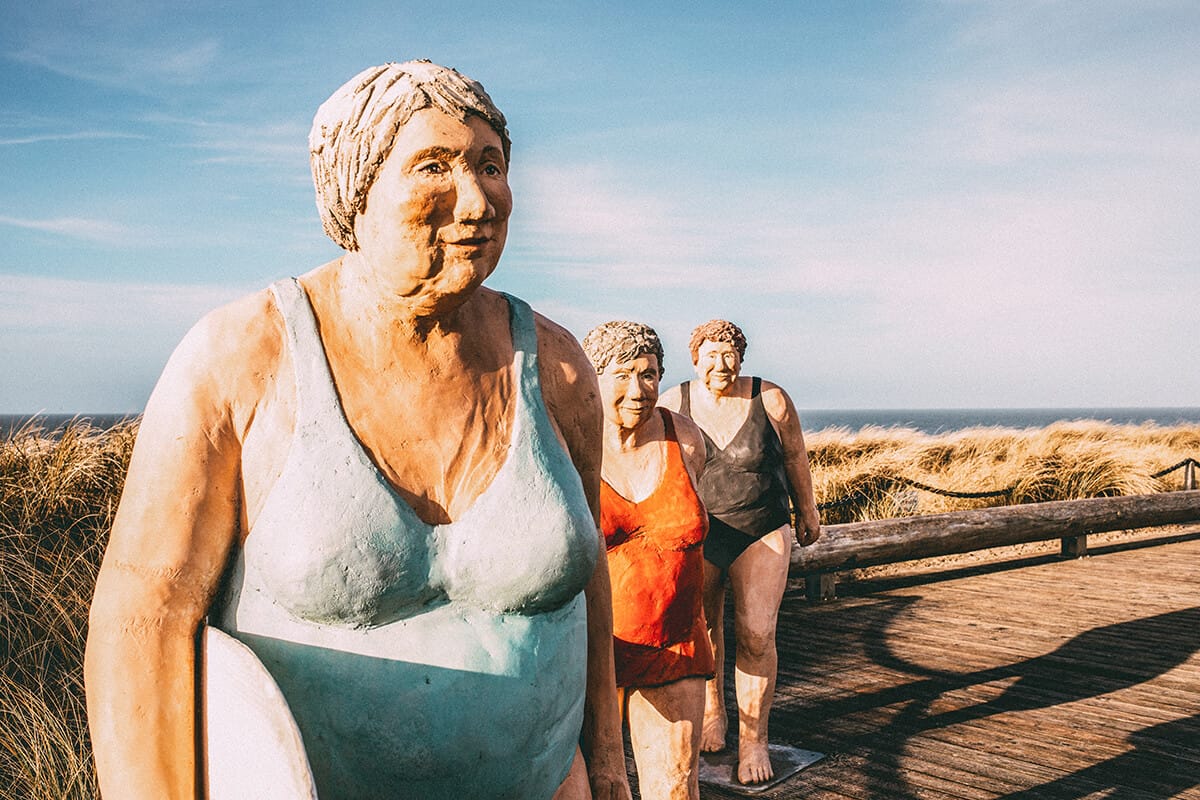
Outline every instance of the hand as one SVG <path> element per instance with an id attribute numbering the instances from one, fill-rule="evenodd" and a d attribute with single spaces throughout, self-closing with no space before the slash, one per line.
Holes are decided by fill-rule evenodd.
<path id="1" fill-rule="evenodd" d="M 631 792 L 625 767 L 623 748 L 618 748 L 615 753 L 616 760 L 612 757 L 602 759 L 594 757 L 589 767 L 588 772 L 593 800 L 632 800 Z"/>
<path id="2" fill-rule="evenodd" d="M 592 800 L 633 800 L 626 775 L 622 774 L 619 778 L 615 780 L 605 776 L 595 775 L 591 777 Z"/>
<path id="3" fill-rule="evenodd" d="M 802 514 L 798 524 L 795 530 L 795 536 L 797 541 L 800 546 L 805 546 L 815 543 L 820 537 L 821 533 L 820 524 L 818 516 L 815 512 Z"/>

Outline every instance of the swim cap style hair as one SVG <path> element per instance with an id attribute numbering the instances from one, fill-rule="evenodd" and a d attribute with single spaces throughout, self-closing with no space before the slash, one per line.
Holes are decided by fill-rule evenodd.
<path id="1" fill-rule="evenodd" d="M 726 320 L 714 319 L 696 327 L 693 331 L 689 343 L 689 348 L 693 363 L 697 363 L 699 349 L 705 341 L 730 344 L 738 351 L 739 359 L 744 359 L 747 343 L 746 339 L 741 329 L 735 324 Z"/>
<path id="2" fill-rule="evenodd" d="M 639 323 L 628 321 L 609 321 L 593 328 L 585 336 L 582 343 L 583 349 L 599 375 L 610 362 L 622 363 L 631 361 L 643 355 L 655 355 L 658 360 L 660 378 L 664 372 L 663 365 L 664 353 L 659 337 L 652 327 Z"/>
<path id="3" fill-rule="evenodd" d="M 318 208 L 326 234 L 348 252 L 359 249 L 354 233 L 354 219 L 365 207 L 368 192 L 391 149 L 398 131 L 418 111 L 431 107 L 466 123 L 470 114 L 484 119 L 501 138 L 506 165 L 510 158 L 511 144 L 504 117 L 480 84 L 452 69 L 421 60 L 389 64 L 367 68 L 340 87 L 317 110 L 309 136 L 310 160 Z"/>

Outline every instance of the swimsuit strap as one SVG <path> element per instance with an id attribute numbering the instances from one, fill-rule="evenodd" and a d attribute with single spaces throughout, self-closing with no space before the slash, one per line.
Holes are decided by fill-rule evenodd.
<path id="1" fill-rule="evenodd" d="M 323 420 L 343 419 L 342 407 L 334 386 L 332 374 L 322 342 L 314 312 L 307 294 L 296 278 L 285 278 L 272 284 L 270 288 L 284 323 L 286 339 L 293 364 L 297 397 L 297 424 L 310 424 Z"/>
<path id="2" fill-rule="evenodd" d="M 678 443 L 676 430 L 671 413 L 667 408 L 659 407 L 660 412 L 664 423 L 664 438 L 669 442 Z"/>
<path id="3" fill-rule="evenodd" d="M 680 408 L 680 413 L 684 416 L 691 418 L 691 412 L 690 391 L 691 381 L 686 381 L 680 384 L 681 393 Z"/>
<path id="4" fill-rule="evenodd" d="M 759 396 L 761 391 L 761 377 L 755 376 L 752 379 L 752 385 L 751 400 Z"/>
<path id="5" fill-rule="evenodd" d="M 521 423 L 521 417 L 535 422 L 544 418 L 548 421 L 548 413 L 545 408 L 540 385 L 540 375 L 538 363 L 538 344 L 535 318 L 532 309 L 525 301 L 503 292 L 498 292 L 508 302 L 510 329 L 516 367 L 515 371 L 519 384 L 520 402 L 514 412 L 514 423 L 518 432 L 525 428 Z"/>

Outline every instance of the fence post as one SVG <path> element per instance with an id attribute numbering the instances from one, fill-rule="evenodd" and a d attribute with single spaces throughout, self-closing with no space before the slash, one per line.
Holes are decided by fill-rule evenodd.
<path id="1" fill-rule="evenodd" d="M 804 574 L 806 597 L 809 603 L 827 602 L 836 599 L 836 574 L 827 572 L 809 573 Z"/>
<path id="2" fill-rule="evenodd" d="M 1184 490 L 1195 490 L 1196 486 L 1195 473 L 1195 462 L 1190 460 L 1186 463 L 1184 475 Z"/>
<path id="3" fill-rule="evenodd" d="M 1080 558 L 1086 556 L 1088 551 L 1087 542 L 1087 535 L 1079 535 L 1081 536 L 1065 537 L 1061 539 L 1061 558 Z"/>

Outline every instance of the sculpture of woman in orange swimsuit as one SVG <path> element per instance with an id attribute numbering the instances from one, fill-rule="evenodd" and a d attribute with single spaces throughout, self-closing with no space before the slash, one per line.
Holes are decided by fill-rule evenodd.
<path id="1" fill-rule="evenodd" d="M 604 423 L 601 498 L 601 526 L 607 545 L 613 591 L 614 653 L 617 681 L 630 731 L 643 799 L 697 800 L 698 796 L 698 764 L 705 682 L 715 669 L 703 612 L 703 543 L 708 517 L 695 489 L 706 456 L 701 430 L 685 418 L 656 406 L 663 350 L 652 328 L 637 323 L 616 321 L 596 327 L 584 338 L 584 349 L 598 372 Z"/>

